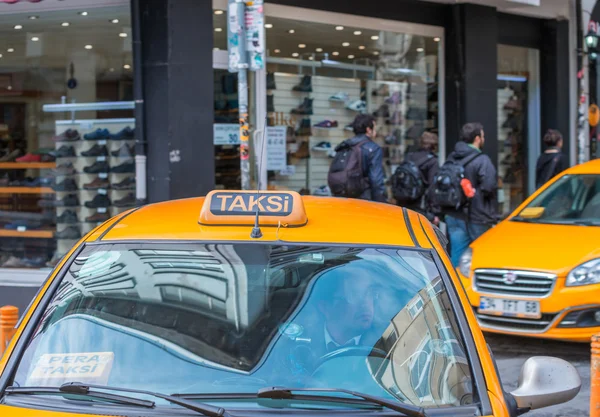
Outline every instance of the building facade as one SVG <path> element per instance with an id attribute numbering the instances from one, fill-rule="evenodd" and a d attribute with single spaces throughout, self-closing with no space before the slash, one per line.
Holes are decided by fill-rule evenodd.
<path id="1" fill-rule="evenodd" d="M 0 82 L 1 178 L 0 275 L 23 282 L 25 275 L 38 282 L 82 234 L 104 219 L 139 203 L 202 195 L 215 188 L 239 188 L 241 175 L 237 137 L 239 92 L 236 75 L 227 71 L 227 0 L 43 0 L 37 3 L 0 4 Z M 322 194 L 334 146 L 353 134 L 345 128 L 359 111 L 376 114 L 388 177 L 425 130 L 439 135 L 438 155 L 442 161 L 455 146 L 461 124 L 477 120 L 485 126 L 485 149 L 499 169 L 499 210 L 507 214 L 534 190 L 535 161 L 542 149 L 541 138 L 548 127 L 560 130 L 569 141 L 565 151 L 575 163 L 576 62 L 575 1 L 541 1 L 538 7 L 507 0 L 481 0 L 477 4 L 440 1 L 273 0 L 265 2 L 266 69 L 250 74 L 248 88 L 251 134 L 252 184 L 271 189 L 285 189 Z"/>

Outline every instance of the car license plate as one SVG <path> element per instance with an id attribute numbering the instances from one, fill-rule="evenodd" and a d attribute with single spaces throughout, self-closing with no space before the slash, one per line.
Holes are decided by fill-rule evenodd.
<path id="1" fill-rule="evenodd" d="M 480 297 L 480 303 L 478 311 L 480 314 L 515 317 L 522 318 L 532 318 L 537 319 L 541 318 L 541 315 L 539 301 L 532 301 L 518 300 L 504 299 L 485 297 Z"/>

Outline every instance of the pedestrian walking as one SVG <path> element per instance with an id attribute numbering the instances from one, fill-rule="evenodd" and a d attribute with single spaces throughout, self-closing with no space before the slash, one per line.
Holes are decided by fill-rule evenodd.
<path id="1" fill-rule="evenodd" d="M 461 129 L 460 140 L 455 146 L 454 150 L 440 169 L 427 193 L 427 198 L 434 212 L 444 214 L 449 236 L 451 251 L 451 257 L 453 265 L 458 266 L 460 257 L 472 242 L 484 233 L 497 222 L 497 172 L 490 158 L 482 152 L 485 141 L 484 129 L 480 123 L 468 123 Z"/>
<path id="2" fill-rule="evenodd" d="M 376 120 L 373 116 L 365 114 L 358 114 L 352 125 L 355 136 L 340 143 L 335 149 L 336 154 L 330 166 L 328 177 L 328 184 L 334 196 L 365 199 L 380 202 L 387 202 L 387 197 L 384 182 L 385 178 L 383 168 L 383 152 L 380 146 L 373 141 L 376 136 Z"/>
<path id="3" fill-rule="evenodd" d="M 538 158 L 536 166 L 536 189 L 539 188 L 552 178 L 568 168 L 568 161 L 562 152 L 563 142 L 563 138 L 559 130 L 549 129 L 544 136 L 543 140 L 546 150 Z"/>
<path id="4" fill-rule="evenodd" d="M 429 211 L 424 196 L 426 190 L 432 183 L 439 169 L 439 162 L 437 157 L 438 143 L 438 136 L 430 132 L 424 132 L 418 140 L 418 148 L 416 151 L 407 153 L 405 159 L 398 167 L 392 176 L 392 192 L 397 204 L 424 214 L 430 221 L 434 222 L 436 216 Z"/>

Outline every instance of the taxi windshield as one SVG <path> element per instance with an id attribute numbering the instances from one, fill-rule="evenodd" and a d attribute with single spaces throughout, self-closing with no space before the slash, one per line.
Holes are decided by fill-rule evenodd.
<path id="1" fill-rule="evenodd" d="M 586 225 L 591 226 L 600 226 L 600 174 L 587 174 L 585 175 L 565 175 L 533 199 L 513 220 L 540 223 Z M 527 215 L 534 212 L 533 216 Z"/>
<path id="2" fill-rule="evenodd" d="M 473 385 L 467 353 L 447 291 L 430 251 L 390 248 L 251 244 L 143 243 L 142 244 L 90 244 L 59 274 L 63 276 L 21 358 L 12 385 L 20 387 L 56 387 L 73 381 L 174 394 L 202 394 L 206 398 L 235 398 L 236 394 L 255 394 L 262 388 L 274 386 L 347 389 L 425 407 L 459 406 L 473 403 Z M 261 407 L 257 401 L 247 407 Z"/>

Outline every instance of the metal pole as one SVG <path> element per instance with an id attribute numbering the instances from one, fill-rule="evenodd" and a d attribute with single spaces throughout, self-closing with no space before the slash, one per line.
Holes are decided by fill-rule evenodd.
<path id="1" fill-rule="evenodd" d="M 241 186 L 242 190 L 246 190 L 250 189 L 250 174 L 249 151 L 249 132 L 248 109 L 248 92 L 247 69 L 239 69 L 238 76 L 238 91 L 239 111 L 240 133 L 240 158 L 241 180 Z"/>
<path id="2" fill-rule="evenodd" d="M 137 204 L 145 204 L 147 199 L 147 177 L 146 162 L 147 158 L 146 151 L 144 111 L 143 80 L 142 62 L 143 64 L 141 34 L 141 12 L 140 0 L 131 0 L 132 40 L 134 77 L 133 82 L 134 98 L 135 132 L 136 136 L 135 147 L 136 183 L 136 200 Z"/>

